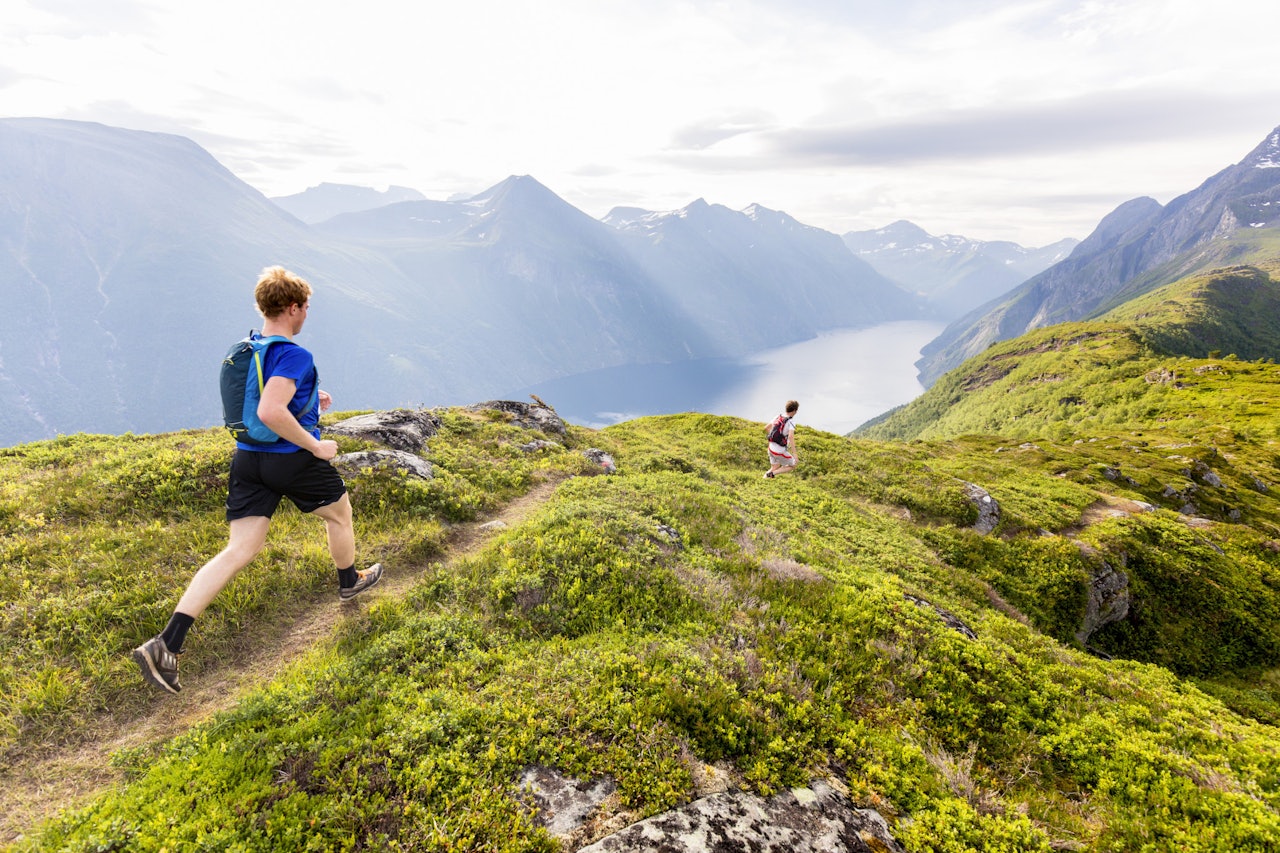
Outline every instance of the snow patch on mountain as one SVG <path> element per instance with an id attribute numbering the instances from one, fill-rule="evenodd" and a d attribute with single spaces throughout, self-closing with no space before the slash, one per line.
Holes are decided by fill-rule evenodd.
<path id="1" fill-rule="evenodd" d="M 1267 139 L 1254 153 L 1255 160 L 1253 164 L 1254 168 L 1262 169 L 1271 168 L 1280 168 L 1280 129 L 1276 130 Z"/>

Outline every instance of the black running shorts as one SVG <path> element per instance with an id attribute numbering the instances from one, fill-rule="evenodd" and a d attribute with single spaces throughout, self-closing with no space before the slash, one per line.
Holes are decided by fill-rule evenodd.
<path id="1" fill-rule="evenodd" d="M 342 478 L 329 462 L 303 450 L 289 453 L 256 452 L 236 449 L 231 464 L 226 505 L 227 521 L 256 516 L 272 517 L 282 497 L 288 497 L 300 511 L 307 513 L 340 500 L 347 490 Z"/>

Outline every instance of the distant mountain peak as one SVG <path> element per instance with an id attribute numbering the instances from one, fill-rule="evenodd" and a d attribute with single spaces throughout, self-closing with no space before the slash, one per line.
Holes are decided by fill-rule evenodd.
<path id="1" fill-rule="evenodd" d="M 529 175 L 512 175 L 495 185 L 465 200 L 466 204 L 477 205 L 481 204 L 496 205 L 546 205 L 568 206 L 558 195 Z"/>
<path id="2" fill-rule="evenodd" d="M 1093 232 L 1075 249 L 1074 256 L 1088 256 L 1112 247 L 1121 236 L 1130 232 L 1137 227 L 1155 219 L 1164 211 L 1163 206 L 1151 197 L 1143 196 L 1124 202 L 1102 218 Z"/>
<path id="3" fill-rule="evenodd" d="M 755 222 L 765 222 L 793 227 L 812 228 L 813 226 L 804 225 L 785 212 L 769 208 L 756 203 L 752 203 L 741 211 L 743 215 Z"/>
<path id="4" fill-rule="evenodd" d="M 686 220 L 692 222 L 706 222 L 717 214 L 726 212 L 733 213 L 720 204 L 712 204 L 700 197 L 681 208 L 662 211 L 652 211 L 635 207 L 615 207 L 602 221 L 618 229 L 652 229 L 669 220 Z"/>
<path id="5" fill-rule="evenodd" d="M 874 232 L 876 235 L 894 240 L 898 242 L 913 242 L 917 243 L 932 239 L 930 234 L 916 224 L 906 220 L 898 220 Z"/>
<path id="6" fill-rule="evenodd" d="M 1259 169 L 1270 168 L 1280 168 L 1280 127 L 1277 127 L 1245 160 L 1243 164 Z"/>
<path id="7" fill-rule="evenodd" d="M 803 224 L 786 213 L 753 203 L 739 211 L 720 204 L 707 202 L 704 198 L 698 198 L 682 208 L 666 211 L 651 211 L 634 207 L 615 207 L 601 220 L 616 229 L 654 232 L 670 221 L 681 220 L 709 229 L 748 227 L 765 230 L 779 228 L 788 231 L 803 229 L 819 234 L 830 234 L 822 229 Z"/>
<path id="8" fill-rule="evenodd" d="M 938 317 L 946 319 L 957 317 L 1003 293 L 1062 259 L 1078 242 L 1068 238 L 1043 248 L 1025 248 L 1010 241 L 982 241 L 951 234 L 935 236 L 907 220 L 898 220 L 878 229 L 846 233 L 841 237 L 848 250 L 903 288 L 923 295 Z"/>

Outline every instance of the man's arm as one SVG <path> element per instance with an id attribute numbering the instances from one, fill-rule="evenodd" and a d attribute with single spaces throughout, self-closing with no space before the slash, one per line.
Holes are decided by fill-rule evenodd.
<path id="1" fill-rule="evenodd" d="M 294 380 L 281 376 L 272 376 L 266 381 L 257 410 L 258 418 L 281 438 L 309 451 L 320 459 L 328 460 L 337 456 L 338 444 L 331 440 L 318 440 L 301 426 L 296 418 L 287 408 L 296 390 L 296 384 Z"/>

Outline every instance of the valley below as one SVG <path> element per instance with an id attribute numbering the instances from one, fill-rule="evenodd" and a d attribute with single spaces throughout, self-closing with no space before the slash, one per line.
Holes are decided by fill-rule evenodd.
<path id="1" fill-rule="evenodd" d="M 892 408 L 908 403 L 923 392 L 914 365 L 923 346 L 939 334 L 943 324 L 925 321 L 895 321 L 864 328 L 832 331 L 798 343 L 766 350 L 744 359 L 714 358 L 663 364 L 633 365 L 588 372 L 514 390 L 507 396 L 520 401 L 535 393 L 571 423 L 598 428 L 637 417 L 693 411 L 740 417 L 751 420 L 769 420 L 789 398 L 802 402 L 798 424 L 843 435 Z"/>

